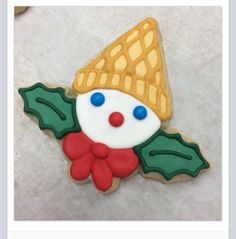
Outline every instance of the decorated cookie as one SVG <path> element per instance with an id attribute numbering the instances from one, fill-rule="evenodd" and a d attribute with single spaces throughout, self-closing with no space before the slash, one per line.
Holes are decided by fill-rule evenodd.
<path id="1" fill-rule="evenodd" d="M 16 6 L 14 9 L 14 14 L 17 15 L 24 13 L 28 8 L 29 7 L 23 6 Z"/>
<path id="2" fill-rule="evenodd" d="M 57 139 L 61 140 L 62 149 L 69 162 L 69 173 L 72 179 L 77 182 L 85 182 L 92 181 L 97 189 L 103 192 L 112 192 L 119 186 L 121 179 L 129 177 L 139 172 L 145 177 L 157 179 L 163 182 L 172 182 L 181 181 L 198 176 L 201 170 L 209 168 L 209 164 L 202 154 L 197 144 L 182 137 L 180 133 L 162 129 L 164 124 L 171 116 L 171 99 L 167 81 L 164 58 L 161 43 L 161 39 L 156 22 L 151 18 L 147 18 L 131 29 L 107 47 L 94 59 L 90 61 L 88 65 L 78 70 L 73 83 L 72 90 L 77 97 L 71 97 L 68 90 L 60 87 L 51 88 L 41 83 L 36 84 L 28 88 L 20 88 L 19 92 L 24 100 L 24 111 L 38 118 L 39 127 L 43 130 L 50 130 Z"/>

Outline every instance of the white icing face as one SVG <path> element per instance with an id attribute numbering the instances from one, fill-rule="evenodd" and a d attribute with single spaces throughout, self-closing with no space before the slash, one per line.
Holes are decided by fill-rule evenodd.
<path id="1" fill-rule="evenodd" d="M 94 141 L 106 144 L 107 145 L 112 148 L 130 148 L 144 142 L 160 128 L 161 121 L 154 112 L 139 101 L 133 97 L 118 90 L 102 89 L 98 89 L 77 96 L 76 107 L 77 116 L 82 130 L 86 135 Z"/>

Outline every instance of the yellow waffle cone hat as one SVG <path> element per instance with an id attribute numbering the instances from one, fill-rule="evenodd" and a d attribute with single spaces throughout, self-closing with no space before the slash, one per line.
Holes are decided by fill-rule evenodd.
<path id="1" fill-rule="evenodd" d="M 170 118 L 171 114 L 171 99 L 167 81 L 164 57 L 161 44 L 161 39 L 157 24 L 153 18 L 147 18 L 131 29 L 105 48 L 98 56 L 90 61 L 89 64 L 77 71 L 75 79 L 73 83 L 73 89 L 76 94 L 83 93 L 96 89 L 114 89 L 119 90 L 134 97 L 153 110 L 161 120 L 166 120 Z"/>

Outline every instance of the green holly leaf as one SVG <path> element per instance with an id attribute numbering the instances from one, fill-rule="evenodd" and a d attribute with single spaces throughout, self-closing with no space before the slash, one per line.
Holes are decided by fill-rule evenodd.
<path id="1" fill-rule="evenodd" d="M 81 130 L 77 119 L 76 112 L 76 99 L 67 98 L 65 95 L 65 89 L 60 87 L 56 88 L 49 88 L 41 83 L 38 83 L 28 88 L 20 88 L 19 92 L 22 97 L 24 101 L 24 111 L 37 117 L 39 124 L 41 130 L 48 129 L 52 130 L 54 134 L 57 139 L 61 139 L 66 133 L 73 131 L 73 132 Z"/>
<path id="2" fill-rule="evenodd" d="M 160 129 L 149 139 L 145 142 L 139 145 L 134 147 L 134 150 L 140 159 L 143 171 L 145 173 L 157 172 L 164 176 L 165 180 L 169 180 L 177 175 L 182 174 L 186 174 L 191 176 L 196 177 L 202 169 L 209 168 L 209 164 L 203 156 L 200 151 L 199 147 L 196 143 L 188 142 L 184 141 L 182 137 L 179 133 L 170 134 L 161 129 Z"/>

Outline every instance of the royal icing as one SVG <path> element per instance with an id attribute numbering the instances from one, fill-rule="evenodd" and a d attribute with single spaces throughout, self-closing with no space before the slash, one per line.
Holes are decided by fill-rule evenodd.
<path id="1" fill-rule="evenodd" d="M 102 191 L 106 191 L 112 186 L 113 177 L 119 177 L 121 178 L 130 176 L 137 168 L 139 164 L 139 160 L 137 156 L 134 152 L 132 148 L 120 149 L 113 149 L 104 144 L 94 142 L 89 138 L 82 132 L 77 133 L 71 133 L 66 135 L 63 141 L 63 150 L 65 154 L 72 162 L 70 168 L 70 173 L 72 177 L 76 180 L 83 180 L 91 176 L 92 179 L 97 188 Z"/>
<path id="2" fill-rule="evenodd" d="M 153 135 L 160 127 L 161 122 L 156 114 L 151 110 L 146 107 L 139 101 L 132 97 L 117 90 L 100 89 L 98 90 L 94 90 L 77 96 L 76 109 L 78 119 L 83 132 L 94 141 L 103 143 L 113 148 L 126 148 L 133 147 L 143 142 Z M 99 107 L 94 106 L 90 101 L 91 96 L 97 92 L 102 93 L 105 97 L 105 102 Z M 133 112 L 136 107 L 141 105 L 147 109 L 147 117 L 141 121 L 134 117 Z"/>
<path id="3" fill-rule="evenodd" d="M 169 180 L 176 176 L 180 174 L 186 174 L 192 177 L 196 177 L 202 169 L 209 168 L 209 163 L 205 159 L 201 153 L 199 147 L 196 143 L 188 142 L 184 141 L 182 137 L 179 133 L 170 134 L 161 129 L 160 129 L 148 140 L 142 144 L 135 147 L 134 149 L 138 156 L 140 160 L 142 167 L 144 173 L 148 173 L 155 172 L 162 174 L 166 180 Z"/>
<path id="4" fill-rule="evenodd" d="M 192 142 L 186 142 L 179 133 L 169 133 L 160 128 L 161 122 L 170 118 L 171 114 L 171 105 L 170 94 L 166 79 L 164 58 L 156 22 L 149 17 L 124 34 L 110 45 L 100 54 L 77 72 L 73 85 L 73 90 L 78 98 L 68 98 L 64 89 L 60 87 L 52 89 L 40 83 L 34 85 L 28 88 L 20 88 L 19 92 L 24 100 L 24 111 L 38 118 L 40 129 L 48 129 L 52 131 L 57 139 L 62 139 L 62 148 L 65 155 L 69 160 L 69 172 L 72 179 L 81 182 L 91 180 L 98 189 L 103 192 L 113 191 L 120 179 L 133 175 L 139 168 L 143 176 L 147 176 L 160 173 L 167 182 L 183 174 L 196 178 L 201 170 L 208 168 L 209 164 L 203 156 L 197 144 Z"/>
<path id="5" fill-rule="evenodd" d="M 158 30 L 158 26 L 155 20 L 151 18 L 147 18 L 125 33 L 102 51 L 97 57 L 92 59 L 86 66 L 78 70 L 73 85 L 73 90 L 78 94 L 87 92 L 96 89 L 116 89 L 132 96 L 154 111 L 162 121 L 170 118 L 171 114 L 171 98 L 169 89 L 167 83 L 167 76 L 165 70 L 165 62 L 162 47 L 160 34 Z"/>
<path id="6" fill-rule="evenodd" d="M 75 106 L 76 102 L 75 99 L 70 99 L 65 96 L 65 91 L 62 87 L 54 88 L 49 88 L 41 83 L 38 83 L 28 88 L 23 88 L 19 89 L 19 93 L 20 93 L 24 101 L 24 111 L 37 117 L 39 124 L 40 129 L 48 129 L 52 130 L 56 138 L 60 139 L 67 133 L 73 131 L 80 131 L 80 127 L 77 119 Z"/>

